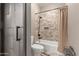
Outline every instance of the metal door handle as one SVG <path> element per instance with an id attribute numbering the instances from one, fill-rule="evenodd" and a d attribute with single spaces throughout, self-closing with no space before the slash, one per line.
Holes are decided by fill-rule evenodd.
<path id="1" fill-rule="evenodd" d="M 20 41 L 21 40 L 18 35 L 18 31 L 20 27 L 21 28 L 20 26 L 16 26 L 16 41 Z"/>

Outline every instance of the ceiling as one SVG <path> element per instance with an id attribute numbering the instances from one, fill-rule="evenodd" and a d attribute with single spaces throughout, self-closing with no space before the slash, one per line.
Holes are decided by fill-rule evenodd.
<path id="1" fill-rule="evenodd" d="M 41 8 L 48 6 L 54 6 L 65 5 L 65 3 L 38 3 L 38 6 Z"/>

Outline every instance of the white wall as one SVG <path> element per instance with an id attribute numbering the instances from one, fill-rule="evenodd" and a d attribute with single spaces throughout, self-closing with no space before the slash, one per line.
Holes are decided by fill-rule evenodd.
<path id="1" fill-rule="evenodd" d="M 43 11 L 52 9 L 64 6 L 66 4 L 64 3 L 45 3 L 47 4 L 43 3 L 39 3 L 41 4 L 38 4 L 40 8 L 40 11 Z"/>
<path id="2" fill-rule="evenodd" d="M 79 4 L 75 3 L 71 3 L 73 4 L 67 4 L 68 6 L 68 35 L 69 43 L 74 49 L 77 55 L 79 55 L 79 6 L 78 8 Z"/>

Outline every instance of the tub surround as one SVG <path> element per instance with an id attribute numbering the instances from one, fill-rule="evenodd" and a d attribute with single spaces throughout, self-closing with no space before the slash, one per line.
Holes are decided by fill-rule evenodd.
<path id="1" fill-rule="evenodd" d="M 32 16 L 31 16 L 32 18 L 31 22 L 32 20 L 31 24 L 32 22 L 31 26 L 32 24 L 32 29 L 31 30 L 32 34 L 34 37 L 35 41 L 38 40 L 38 33 L 39 23 L 39 19 L 40 15 L 42 18 L 40 20 L 40 34 L 42 39 L 44 40 L 57 41 L 58 41 L 59 37 L 59 30 L 58 32 L 59 28 L 58 25 L 60 24 L 58 23 L 60 18 L 59 15 L 59 10 L 55 10 L 44 13 L 38 14 L 34 14 L 39 12 L 42 11 L 49 10 L 55 8 L 63 6 L 65 4 L 54 4 L 56 5 L 52 4 L 44 4 L 49 6 L 43 6 L 42 8 L 42 4 L 40 8 L 40 4 L 31 4 L 31 8 L 32 6 L 31 11 Z M 52 6 L 53 6 L 53 7 L 52 8 Z"/>

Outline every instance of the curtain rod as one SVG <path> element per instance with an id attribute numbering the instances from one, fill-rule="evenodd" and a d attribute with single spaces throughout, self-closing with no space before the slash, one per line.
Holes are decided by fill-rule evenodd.
<path id="1" fill-rule="evenodd" d="M 34 14 L 38 14 L 50 11 L 58 9 L 61 9 L 69 6 L 64 6 L 62 7 L 55 8 L 53 9 L 47 10 L 40 12 Z"/>

